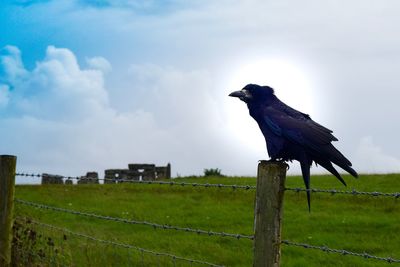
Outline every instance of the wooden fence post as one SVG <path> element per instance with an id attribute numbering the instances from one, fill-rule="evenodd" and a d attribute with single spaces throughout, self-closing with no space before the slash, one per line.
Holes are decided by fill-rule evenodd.
<path id="1" fill-rule="evenodd" d="M 278 162 L 260 161 L 258 166 L 257 183 L 255 203 L 254 240 L 254 254 L 253 267 L 276 267 L 280 266 L 281 244 L 281 227 L 283 204 L 283 199 L 285 188 L 285 184 L 287 164 L 282 162 Z"/>
<path id="2" fill-rule="evenodd" d="M 11 263 L 11 253 L 12 231 L 13 211 L 15 178 L 16 162 L 17 157 L 8 155 L 0 155 L 0 266 L 9 266 Z"/>

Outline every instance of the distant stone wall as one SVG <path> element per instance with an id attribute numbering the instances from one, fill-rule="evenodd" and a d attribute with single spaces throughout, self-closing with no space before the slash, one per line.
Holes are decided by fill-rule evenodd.
<path id="1" fill-rule="evenodd" d="M 166 167 L 156 167 L 155 172 L 156 170 L 156 179 L 170 179 L 171 177 L 171 166 L 169 162 Z"/>
<path id="2" fill-rule="evenodd" d="M 157 166 L 154 164 L 128 164 L 128 169 L 109 169 L 105 170 L 104 182 L 105 184 L 120 183 L 124 182 L 124 180 L 145 181 L 152 181 L 160 179 L 171 179 L 171 164 L 169 163 L 165 166 Z M 87 172 L 85 176 L 80 176 L 77 182 L 79 184 L 99 184 L 99 176 L 97 172 Z M 58 175 L 46 174 L 42 174 L 42 184 L 64 184 L 63 178 L 62 176 Z M 73 184 L 72 179 L 66 178 L 65 184 Z"/>
<path id="3" fill-rule="evenodd" d="M 139 180 L 144 181 L 150 181 L 155 180 L 156 176 L 156 168 L 155 164 L 128 164 L 128 167 L 129 171 L 133 173 L 135 177 L 139 177 Z"/>
<path id="4" fill-rule="evenodd" d="M 56 175 L 44 173 L 43 175 L 42 173 L 42 179 L 41 183 L 44 184 L 64 184 L 62 176 L 58 175 Z"/>
<path id="5" fill-rule="evenodd" d="M 84 176 L 81 176 L 79 180 L 78 179 L 78 184 L 99 184 L 99 180 L 98 173 L 96 172 L 86 172 L 88 173 Z"/>
<path id="6" fill-rule="evenodd" d="M 104 183 L 120 183 L 124 180 L 149 181 L 160 179 L 167 179 L 171 178 L 171 165 L 168 163 L 166 167 L 155 166 L 155 164 L 128 164 L 128 169 L 109 169 L 105 170 L 105 179 Z"/>
<path id="7" fill-rule="evenodd" d="M 131 172 L 127 169 L 107 169 L 109 170 L 105 170 L 105 178 L 104 183 L 110 184 L 109 183 L 119 183 L 123 182 L 120 180 L 139 180 L 139 176 L 137 176 L 136 178 L 135 173 Z"/>

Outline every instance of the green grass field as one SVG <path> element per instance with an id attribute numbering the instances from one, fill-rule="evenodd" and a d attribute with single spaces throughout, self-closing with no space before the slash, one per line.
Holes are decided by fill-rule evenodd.
<path id="1" fill-rule="evenodd" d="M 16 198 L 58 207 L 116 217 L 222 232 L 253 235 L 254 190 L 219 188 L 209 188 L 138 184 L 109 184 L 107 185 L 16 185 Z M 312 193 L 311 214 L 308 210 L 305 193 L 286 191 L 284 205 L 283 239 L 356 252 L 367 253 L 379 256 L 400 259 L 400 199 L 380 197 L 342 195 L 332 195 L 324 193 Z M 118 222 L 108 221 L 30 207 L 17 203 L 15 207 L 15 216 L 24 217 L 93 236 L 100 239 L 112 240 L 156 251 L 227 266 L 252 266 L 252 240 L 200 235 L 172 230 L 154 229 L 148 226 L 126 224 Z M 25 254 L 19 257 L 26 262 L 34 262 L 42 258 L 33 254 L 45 254 L 47 258 L 41 265 L 63 266 L 174 266 L 174 261 L 166 257 L 154 256 L 144 253 L 103 244 L 28 223 L 19 226 L 19 234 L 21 250 L 28 247 L 33 256 Z M 344 256 L 314 250 L 282 245 L 282 266 L 399 266 L 375 260 L 369 260 L 348 255 Z M 346 190 L 400 192 L 400 174 L 389 175 L 362 175 L 358 180 L 345 175 L 348 187 L 344 187 L 331 176 L 313 176 L 311 183 L 313 188 L 324 188 Z M 242 184 L 255 185 L 255 178 L 212 177 L 210 178 L 179 178 L 174 181 L 205 183 Z M 288 177 L 286 187 L 303 187 L 302 179 L 298 177 Z M 176 261 L 175 266 L 191 266 L 187 263 Z M 35 230 L 36 236 L 30 237 L 27 229 Z"/>

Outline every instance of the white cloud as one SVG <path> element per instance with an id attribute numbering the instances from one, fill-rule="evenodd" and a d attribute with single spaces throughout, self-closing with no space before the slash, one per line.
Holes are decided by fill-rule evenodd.
<path id="1" fill-rule="evenodd" d="M 3 67 L 9 78 L 9 79 L 13 79 L 18 76 L 23 76 L 25 73 L 24 67 L 23 63 L 21 59 L 21 52 L 18 48 L 14 46 L 8 45 L 3 48 L 3 51 L 4 55 L 2 55 L 1 60 Z"/>
<path id="2" fill-rule="evenodd" d="M 7 106 L 9 99 L 9 87 L 6 85 L 4 85 L 0 84 L 0 108 Z"/>
<path id="3" fill-rule="evenodd" d="M 20 53 L 15 53 L 19 48 L 11 47 L 9 55 L 4 57 L 3 66 L 7 71 L 6 81 L 13 89 L 12 94 L 9 95 L 10 101 L 17 112 L 44 119 L 59 120 L 65 120 L 81 118 L 83 119 L 103 110 L 108 104 L 108 94 L 104 87 L 104 83 L 103 72 L 97 69 L 81 69 L 74 54 L 69 49 L 62 49 L 49 46 L 46 51 L 46 55 L 44 60 L 38 62 L 33 70 L 29 71 L 24 68 L 21 60 Z"/>
<path id="4" fill-rule="evenodd" d="M 183 124 L 192 124 L 191 128 L 203 127 L 203 131 L 216 128 L 218 124 L 218 99 L 215 98 L 217 88 L 213 85 L 211 75 L 206 71 L 197 70 L 195 71 L 184 71 L 171 67 L 162 67 L 155 65 L 144 64 L 146 65 L 132 65 L 129 70 L 131 76 L 132 88 L 138 99 L 133 99 L 133 106 L 139 106 L 145 109 L 152 110 L 159 121 L 164 124 L 169 124 L 169 127 L 175 128 Z"/>
<path id="5" fill-rule="evenodd" d="M 86 61 L 89 67 L 94 68 L 92 69 L 97 69 L 103 72 L 103 73 L 107 73 L 111 71 L 112 69 L 111 65 L 105 58 L 101 57 L 94 57 L 92 58 L 87 58 Z"/>
<path id="6" fill-rule="evenodd" d="M 363 172 L 372 173 L 386 173 L 391 172 L 396 173 L 400 172 L 400 159 L 386 154 L 379 145 L 375 144 L 371 136 L 366 136 L 361 139 L 356 152 L 356 157 L 355 166 L 359 165 L 362 169 Z"/>

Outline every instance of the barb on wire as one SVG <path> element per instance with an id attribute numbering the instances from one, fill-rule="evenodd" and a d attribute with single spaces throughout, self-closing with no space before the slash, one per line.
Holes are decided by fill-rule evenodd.
<path id="1" fill-rule="evenodd" d="M 286 240 L 282 240 L 282 243 L 290 246 L 303 247 L 301 248 L 320 250 L 328 253 L 332 253 L 344 255 L 348 255 L 362 257 L 366 259 L 373 259 L 383 261 L 385 261 L 389 263 L 400 263 L 400 259 L 396 259 L 389 257 L 381 257 L 372 255 L 364 252 L 365 253 L 360 253 L 348 251 L 343 249 L 334 249 L 324 246 L 319 246 L 311 245 L 304 243 L 299 243 Z"/>
<path id="2" fill-rule="evenodd" d="M 139 221 L 122 218 L 116 217 L 107 216 L 73 210 L 62 208 L 50 206 L 19 199 L 15 199 L 15 202 L 22 204 L 43 209 L 46 209 L 54 211 L 62 212 L 88 217 L 106 220 L 126 223 L 131 224 L 144 225 L 152 227 L 155 229 L 173 230 L 180 231 L 195 233 L 200 234 L 211 236 L 215 236 L 228 237 L 238 239 L 249 239 L 251 240 L 255 237 L 250 235 L 236 234 L 221 232 L 208 231 L 200 229 L 195 229 L 176 226 L 169 225 L 165 224 L 161 224 L 144 221 Z"/>
<path id="3" fill-rule="evenodd" d="M 146 253 L 151 254 L 155 256 L 163 256 L 168 257 L 174 260 L 178 260 L 205 265 L 210 266 L 221 267 L 222 265 L 215 264 L 204 261 L 191 259 L 178 256 L 168 253 L 162 252 L 158 252 L 131 245 L 114 241 L 101 239 L 81 233 L 75 232 L 68 229 L 59 227 L 52 225 L 21 217 L 17 217 L 17 219 L 22 220 L 24 219 L 29 222 L 34 224 L 54 230 L 80 237 L 88 239 L 94 241 L 106 244 L 124 248 L 128 249 L 132 249 L 140 251 L 142 253 Z"/>
<path id="4" fill-rule="evenodd" d="M 315 193 L 319 192 L 322 193 L 328 193 L 333 195 L 337 194 L 356 195 L 377 196 L 387 197 L 391 197 L 400 198 L 400 192 L 391 193 L 375 192 L 368 192 L 358 191 L 354 189 L 349 191 L 338 190 L 334 189 L 318 189 L 310 188 L 312 189 L 298 188 L 286 188 L 284 189 L 288 191 L 303 192 L 307 192 L 307 191 Z"/>
<path id="5" fill-rule="evenodd" d="M 106 178 L 84 178 L 69 176 L 65 176 L 57 175 L 57 177 L 68 180 L 87 180 L 85 181 L 91 180 L 104 181 L 117 182 L 145 184 L 157 184 L 161 185 L 180 186 L 204 187 L 207 188 L 222 188 L 243 189 L 247 190 L 252 189 L 256 189 L 256 186 L 252 185 L 245 185 L 225 184 L 203 183 L 176 182 L 170 181 L 144 181 L 129 179 L 122 179 L 114 178 L 116 179 Z M 41 177 L 44 175 L 40 174 L 20 173 L 16 173 L 16 176 L 35 177 Z"/>

